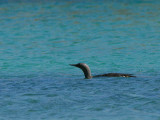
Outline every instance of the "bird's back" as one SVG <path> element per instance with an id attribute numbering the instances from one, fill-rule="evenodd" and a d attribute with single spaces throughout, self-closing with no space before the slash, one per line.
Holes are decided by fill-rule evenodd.
<path id="1" fill-rule="evenodd" d="M 97 75 L 92 77 L 136 77 L 131 74 L 129 74 L 117 73 L 106 73 L 108 74 Z"/>

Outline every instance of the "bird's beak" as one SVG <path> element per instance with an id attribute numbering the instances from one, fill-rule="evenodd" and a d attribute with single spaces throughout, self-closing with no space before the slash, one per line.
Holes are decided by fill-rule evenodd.
<path id="1" fill-rule="evenodd" d="M 76 68 L 77 64 L 70 64 L 68 65 L 75 66 Z"/>

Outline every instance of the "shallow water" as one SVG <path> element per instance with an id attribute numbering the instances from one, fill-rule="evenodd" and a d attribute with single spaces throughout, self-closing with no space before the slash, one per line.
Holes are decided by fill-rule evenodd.
<path id="1" fill-rule="evenodd" d="M 29 1 L 2 1 L 0 3 L 0 87 L 0 120 L 7 120 L 37 119 L 54 120 L 100 120 L 104 119 L 121 120 L 160 120 L 160 74 L 159 70 L 160 66 L 160 44 L 159 40 L 160 36 L 160 2 L 148 0 L 133 0 L 95 1 L 86 0 L 70 1 L 61 0 L 59 1 L 39 1 L 35 0 Z M 135 78 L 96 78 L 89 80 L 84 79 L 83 74 L 80 69 L 67 65 L 73 63 L 78 63 L 81 62 L 87 63 L 90 67 L 93 75 L 111 72 L 132 73 L 138 77 Z"/>

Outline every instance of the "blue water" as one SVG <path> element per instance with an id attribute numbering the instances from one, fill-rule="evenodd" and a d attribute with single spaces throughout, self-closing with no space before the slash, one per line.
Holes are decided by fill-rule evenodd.
<path id="1" fill-rule="evenodd" d="M 57 0 L 53 1 L 49 0 L 45 1 L 35 0 L 25 1 L 1 0 L 0 5 L 0 120 L 160 120 L 160 30 L 160 1 L 156 0 L 105 0 L 100 1 L 82 0 Z M 111 72 L 131 73 L 137 76 L 136 78 L 96 78 L 88 80 L 84 78 L 82 71 L 67 64 L 74 64 L 80 62 L 87 63 L 91 69 L 93 75 Z"/>

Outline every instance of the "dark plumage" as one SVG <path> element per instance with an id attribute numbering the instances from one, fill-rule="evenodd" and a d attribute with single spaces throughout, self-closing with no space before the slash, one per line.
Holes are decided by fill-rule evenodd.
<path id="1" fill-rule="evenodd" d="M 108 74 L 97 75 L 92 77 L 136 77 L 131 74 L 117 73 L 106 73 Z"/>
<path id="2" fill-rule="evenodd" d="M 92 76 L 91 73 L 90 69 L 88 65 L 84 63 L 79 63 L 77 64 L 71 64 L 69 65 L 74 66 L 80 68 L 83 72 L 85 76 L 86 79 L 90 79 L 94 77 L 135 77 L 135 76 L 131 74 L 117 73 L 109 73 L 100 75 Z"/>

